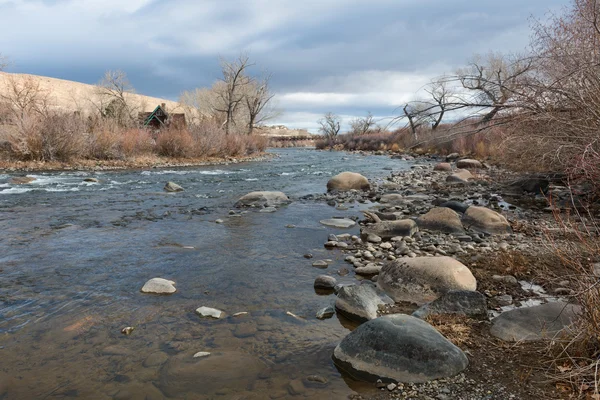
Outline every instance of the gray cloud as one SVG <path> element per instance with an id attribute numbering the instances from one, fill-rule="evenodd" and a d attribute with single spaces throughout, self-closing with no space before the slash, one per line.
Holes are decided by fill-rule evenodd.
<path id="1" fill-rule="evenodd" d="M 562 7 L 568 0 L 506 0 L 501 2 L 464 0 L 310 0 L 301 2 L 294 0 L 207 0 L 203 1 L 107 0 L 100 2 L 92 0 L 0 0 L 0 23 L 5 34 L 0 37 L 0 52 L 10 57 L 14 64 L 12 70 L 92 83 L 97 82 L 105 69 L 124 69 L 139 92 L 151 95 L 176 99 L 182 90 L 209 85 L 219 76 L 218 56 L 232 58 L 242 50 L 248 50 L 259 67 L 272 70 L 274 87 L 286 112 L 277 122 L 298 126 L 313 127 L 318 115 L 330 110 L 349 117 L 369 111 L 381 116 L 391 115 L 401 101 L 405 101 L 429 79 L 462 65 L 473 53 L 490 51 L 519 51 L 528 43 L 528 19 L 531 15 L 542 17 L 548 9 Z"/>

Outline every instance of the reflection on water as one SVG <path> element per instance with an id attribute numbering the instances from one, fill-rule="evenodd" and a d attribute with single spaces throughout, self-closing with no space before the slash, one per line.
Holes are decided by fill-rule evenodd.
<path id="1" fill-rule="evenodd" d="M 384 168 L 407 168 L 405 163 L 385 157 L 372 157 L 291 149 L 277 151 L 280 157 L 269 162 L 214 167 L 97 173 L 72 172 L 32 174 L 37 180 L 24 186 L 10 185 L 10 175 L 0 176 L 0 398 L 82 398 L 155 399 L 164 398 L 282 398 L 295 393 L 311 398 L 342 398 L 356 390 L 368 390 L 361 384 L 348 385 L 331 363 L 332 349 L 348 331 L 336 318 L 319 322 L 315 317 L 316 311 L 332 303 L 333 297 L 314 294 L 312 280 L 321 273 L 334 274 L 344 263 L 342 253 L 325 251 L 322 246 L 329 232 L 344 232 L 319 225 L 319 219 L 359 215 L 358 205 L 348 204 L 349 211 L 340 211 L 321 203 L 298 201 L 299 196 L 323 192 L 329 176 L 345 170 L 359 171 L 370 177 L 385 175 Z M 297 201 L 270 215 L 253 211 L 231 217 L 228 210 L 239 196 L 254 190 L 281 190 Z M 176 281 L 178 292 L 170 296 L 140 294 L 142 284 L 155 276 Z M 193 311 L 201 305 L 222 309 L 228 316 L 221 320 L 202 320 Z M 302 255 L 308 252 L 334 260 L 327 270 L 316 269 Z M 165 194 L 161 187 L 170 179 L 186 188 L 184 193 Z M 200 350 L 213 353 L 207 359 L 192 358 Z M 136 327 L 129 337 L 119 333 L 126 326 Z M 102 180 L 100 184 L 82 182 L 89 175 Z M 352 282 L 353 276 L 337 277 L 340 282 Z M 244 311 L 249 314 L 235 317 L 235 313 Z"/>

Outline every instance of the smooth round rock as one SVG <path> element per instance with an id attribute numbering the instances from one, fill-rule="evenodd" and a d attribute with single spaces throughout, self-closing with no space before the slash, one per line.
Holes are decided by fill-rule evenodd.
<path id="1" fill-rule="evenodd" d="M 420 305 L 427 303 L 452 290 L 460 290 L 475 291 L 477 286 L 476 280 L 469 269 L 457 260 L 447 256 L 441 257 L 420 257 L 399 259 L 384 265 L 379 275 L 377 283 L 382 290 L 396 301 L 402 301 L 414 303 Z"/>
<path id="2" fill-rule="evenodd" d="M 283 192 L 273 191 L 255 191 L 247 194 L 243 196 L 236 202 L 235 207 L 271 207 L 285 204 L 289 203 L 289 199 Z"/>
<path id="3" fill-rule="evenodd" d="M 390 302 L 384 300 L 372 284 L 363 284 L 361 285 L 351 285 L 339 287 L 335 307 L 337 311 L 349 319 L 362 322 L 376 318 L 379 305 L 383 305 Z"/>
<path id="4" fill-rule="evenodd" d="M 492 326 L 490 332 L 492 335 L 502 340 L 511 342 L 530 341 L 535 341 L 545 339 L 551 339 L 574 321 L 581 310 L 579 306 L 562 302 L 553 302 L 537 306 L 514 309 L 503 313 L 499 316 L 492 320 Z"/>
<path id="5" fill-rule="evenodd" d="M 351 172 L 342 172 L 329 180 L 327 184 L 327 188 L 328 192 L 335 191 L 340 191 L 359 190 L 363 191 L 370 190 L 371 186 L 367 178 L 360 174 Z"/>
<path id="6" fill-rule="evenodd" d="M 320 275 L 315 279 L 314 284 L 314 288 L 317 289 L 329 290 L 333 290 L 337 282 L 335 278 L 331 276 L 325 275 Z"/>
<path id="7" fill-rule="evenodd" d="M 333 359 L 337 367 L 356 379 L 373 382 L 379 379 L 388 382 L 418 383 L 456 375 L 464 370 L 468 365 L 468 359 L 461 350 L 445 338 L 429 324 L 417 318 L 402 314 L 393 314 L 368 321 L 357 328 L 343 339 L 334 351 Z"/>
<path id="8" fill-rule="evenodd" d="M 470 206 L 465 212 L 462 219 L 463 226 L 467 229 L 490 234 L 507 234 L 512 233 L 512 229 L 509 223 L 505 217 L 497 212 L 484 207 Z"/>
<path id="9" fill-rule="evenodd" d="M 450 234 L 458 234 L 465 233 L 458 213 L 449 208 L 443 207 L 435 207 L 425 214 L 420 216 L 416 221 L 419 229 L 423 229 Z"/>

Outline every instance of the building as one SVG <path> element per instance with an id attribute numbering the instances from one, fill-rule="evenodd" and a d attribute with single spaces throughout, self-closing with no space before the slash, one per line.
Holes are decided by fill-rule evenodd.
<path id="1" fill-rule="evenodd" d="M 140 112 L 138 115 L 139 121 L 141 126 L 157 130 L 159 130 L 165 127 L 170 126 L 185 127 L 186 123 L 185 114 L 181 113 L 168 113 L 165 104 L 163 103 L 157 106 L 152 112 Z"/>

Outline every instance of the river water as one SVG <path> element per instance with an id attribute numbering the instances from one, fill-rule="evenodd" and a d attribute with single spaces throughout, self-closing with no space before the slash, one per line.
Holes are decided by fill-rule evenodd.
<path id="1" fill-rule="evenodd" d="M 314 278 L 321 273 L 334 275 L 340 282 L 354 282 L 354 276 L 338 277 L 336 271 L 345 265 L 342 254 L 322 248 L 329 233 L 358 233 L 358 228 L 339 230 L 319 225 L 319 220 L 336 216 L 359 216 L 359 204 L 349 204 L 345 212 L 320 202 L 300 199 L 303 195 L 323 193 L 328 178 L 347 169 L 374 179 L 411 166 L 406 162 L 382 156 L 368 156 L 303 149 L 272 150 L 278 157 L 269 161 L 222 166 L 104 172 L 58 172 L 30 174 L 37 180 L 27 185 L 10 185 L 10 174 L 0 174 L 0 399 L 84 398 L 89 399 L 157 399 L 167 397 L 189 399 L 252 399 L 285 398 L 295 394 L 309 398 L 346 398 L 348 394 L 373 390 L 340 374 L 330 359 L 334 347 L 349 331 L 350 325 L 336 316 L 325 321 L 315 319 L 316 311 L 333 303 L 335 297 L 319 295 L 312 288 Z M 236 199 L 253 190 L 279 190 L 295 201 L 274 213 L 249 212 L 240 216 L 228 216 Z M 175 280 L 178 291 L 170 296 L 144 295 L 139 289 L 153 276 Z M 228 316 L 220 320 L 203 320 L 193 312 L 202 305 L 222 309 Z M 161 189 L 168 180 L 184 186 L 184 193 L 166 193 Z M 313 260 L 330 258 L 335 261 L 326 271 L 312 267 Z M 213 353 L 206 359 L 192 358 L 200 350 Z M 136 328 L 128 337 L 119 332 L 128 325 Z M 100 178 L 100 184 L 82 182 L 84 177 Z M 315 254 L 312 261 L 302 257 L 306 253 Z M 318 374 L 318 381 L 305 379 Z"/>

